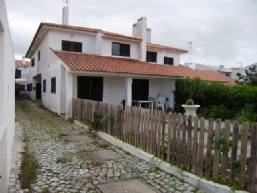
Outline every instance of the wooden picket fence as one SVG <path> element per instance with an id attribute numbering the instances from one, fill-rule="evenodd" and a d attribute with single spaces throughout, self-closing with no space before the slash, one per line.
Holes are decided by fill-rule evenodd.
<path id="1" fill-rule="evenodd" d="M 83 121 L 93 118 L 94 111 L 98 111 L 104 114 L 108 113 L 112 115 L 113 121 L 103 124 L 102 131 L 113 136 L 118 138 L 123 141 L 154 155 L 170 163 L 200 176 L 215 179 L 226 183 L 232 186 L 235 185 L 250 192 L 255 192 L 256 178 L 257 142 L 257 123 L 254 123 L 250 131 L 249 124 L 246 122 L 241 125 L 236 121 L 232 122 L 227 119 L 223 127 L 220 119 L 214 121 L 212 118 L 207 121 L 203 118 L 193 117 L 174 113 L 172 114 L 167 114 L 163 111 L 159 111 L 134 107 L 110 104 L 94 101 L 78 99 L 73 99 L 73 119 Z"/>

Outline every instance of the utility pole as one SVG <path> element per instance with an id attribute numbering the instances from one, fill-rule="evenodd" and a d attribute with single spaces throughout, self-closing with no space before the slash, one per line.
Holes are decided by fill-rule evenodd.
<path id="1" fill-rule="evenodd" d="M 192 46 L 192 42 L 188 42 L 188 43 L 190 46 L 190 64 L 191 62 L 191 58 Z"/>

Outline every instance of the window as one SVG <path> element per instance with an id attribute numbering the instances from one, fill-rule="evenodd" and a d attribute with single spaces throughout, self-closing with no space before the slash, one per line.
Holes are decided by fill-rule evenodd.
<path id="1" fill-rule="evenodd" d="M 77 97 L 82 99 L 86 99 L 98 101 L 102 101 L 103 97 L 103 78 L 101 77 L 94 77 L 78 76 L 77 79 Z"/>
<path id="2" fill-rule="evenodd" d="M 40 51 L 38 51 L 38 61 L 40 61 Z"/>
<path id="3" fill-rule="evenodd" d="M 43 92 L 46 93 L 46 80 L 47 79 L 43 80 Z"/>
<path id="4" fill-rule="evenodd" d="M 153 52 L 147 51 L 146 57 L 146 61 L 151 62 L 157 62 L 157 52 Z"/>
<path id="5" fill-rule="evenodd" d="M 35 58 L 32 58 L 31 62 L 31 66 L 34 67 L 35 65 Z"/>
<path id="6" fill-rule="evenodd" d="M 62 40 L 62 50 L 65 51 L 80 52 L 82 52 L 82 42 L 77 42 Z"/>
<path id="7" fill-rule="evenodd" d="M 21 78 L 21 70 L 16 69 L 15 72 L 15 77 L 16 79 Z"/>
<path id="8" fill-rule="evenodd" d="M 113 42 L 112 45 L 112 55 L 119 56 L 123 56 L 130 57 L 130 44 L 124 44 Z"/>
<path id="9" fill-rule="evenodd" d="M 174 65 L 174 59 L 170 57 L 164 57 L 164 64 L 173 65 Z"/>
<path id="10" fill-rule="evenodd" d="M 31 83 L 27 85 L 27 89 L 28 91 L 32 91 L 32 83 Z"/>
<path id="11" fill-rule="evenodd" d="M 54 78 L 51 78 L 51 93 L 56 93 L 56 77 L 52 77 Z"/>

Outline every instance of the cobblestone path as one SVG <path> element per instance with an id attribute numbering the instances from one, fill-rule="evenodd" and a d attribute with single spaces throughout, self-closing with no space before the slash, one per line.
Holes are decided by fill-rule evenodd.
<path id="1" fill-rule="evenodd" d="M 46 109 L 38 102 L 25 100 L 23 101 L 16 101 L 16 119 L 20 124 L 24 134 L 21 136 L 21 131 L 16 131 L 15 145 L 20 144 L 16 141 L 21 141 L 20 137 L 28 136 L 27 142 L 30 152 L 35 155 L 40 167 L 37 172 L 37 182 L 32 185 L 32 192 L 69 192 L 74 193 L 79 192 L 84 193 L 89 192 L 91 193 L 100 192 L 98 185 L 124 180 L 139 179 L 150 186 L 157 192 L 169 192 L 184 193 L 195 192 L 199 193 L 203 191 L 161 170 L 157 167 L 154 167 L 150 164 L 133 156 L 117 147 L 111 145 L 98 137 L 87 140 L 79 141 L 70 141 L 66 139 L 66 135 L 77 134 L 84 136 L 89 136 L 84 130 L 72 122 L 64 120 L 63 118 Z M 12 173 L 10 179 L 10 185 L 9 192 L 28 192 L 28 190 L 21 190 L 18 178 L 18 174 L 20 170 L 20 163 L 21 155 L 14 152 L 12 164 Z M 85 156 L 81 156 L 81 152 L 97 150 L 107 149 L 122 155 L 122 158 L 116 159 L 98 161 Z M 62 157 L 72 158 L 71 162 L 64 163 L 56 161 Z M 121 193 L 125 192 L 129 193 L 128 191 L 121 189 Z"/>

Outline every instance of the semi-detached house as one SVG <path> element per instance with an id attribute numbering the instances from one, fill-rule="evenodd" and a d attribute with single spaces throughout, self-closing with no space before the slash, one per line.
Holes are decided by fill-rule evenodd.
<path id="1" fill-rule="evenodd" d="M 210 81 L 220 81 L 228 83 L 232 80 L 227 77 L 220 77 L 207 71 L 202 73 L 198 70 L 194 70 L 180 66 L 180 55 L 188 52 L 185 50 L 151 43 L 151 29 L 147 28 L 146 18 L 142 17 L 133 26 L 133 31 L 132 36 L 125 35 L 104 31 L 105 30 L 68 25 L 67 16 L 68 7 L 63 8 L 63 24 L 45 23 L 41 23 L 27 52 L 26 57 L 31 58 L 31 64 L 28 84 L 28 88 L 31 92 L 30 95 L 32 99 L 41 99 L 44 106 L 59 114 L 65 114 L 66 118 L 72 117 L 72 98 L 78 98 L 94 100 L 115 104 L 121 104 L 123 100 L 127 105 L 131 105 L 133 100 L 148 100 L 149 97 L 157 99 L 159 95 L 167 98 L 166 106 L 173 107 L 174 103 L 173 91 L 175 88 L 175 83 L 176 79 L 188 76 L 193 77 L 200 76 L 203 80 Z"/>

